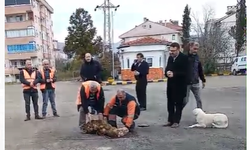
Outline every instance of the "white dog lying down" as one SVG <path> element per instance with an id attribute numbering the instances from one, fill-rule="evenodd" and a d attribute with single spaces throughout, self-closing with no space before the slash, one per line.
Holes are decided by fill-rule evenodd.
<path id="1" fill-rule="evenodd" d="M 193 113 L 196 117 L 196 122 L 198 123 L 190 126 L 188 127 L 191 128 L 197 127 L 204 128 L 211 127 L 218 128 L 227 128 L 228 126 L 228 117 L 224 114 L 217 113 L 215 114 L 206 114 L 203 110 L 199 108 L 195 108 L 193 111 Z"/>

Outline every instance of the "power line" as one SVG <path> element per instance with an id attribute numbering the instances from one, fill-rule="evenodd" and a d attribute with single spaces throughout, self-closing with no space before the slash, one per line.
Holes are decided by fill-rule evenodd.
<path id="1" fill-rule="evenodd" d="M 119 5 L 116 6 L 113 4 L 108 0 L 104 0 L 104 3 L 101 5 L 99 6 L 98 4 L 94 10 L 96 11 L 98 9 L 103 10 L 104 14 L 104 21 L 103 38 L 103 55 L 105 51 L 110 51 L 112 48 L 111 43 L 114 44 L 114 20 L 113 22 L 114 15 L 112 9 L 114 9 L 114 11 L 118 11 L 116 10 L 121 6 Z M 114 57 L 114 48 L 112 51 L 112 74 L 113 78 L 115 78 Z M 112 26 L 111 25 L 111 17 L 112 19 Z M 111 30 L 111 26 L 112 28 Z"/>
<path id="2" fill-rule="evenodd" d="M 111 9 L 114 9 L 114 11 L 118 11 L 116 10 L 121 6 L 119 5 L 116 6 L 113 4 L 108 0 L 104 0 L 104 3 L 101 5 L 99 6 L 98 4 L 94 10 L 96 11 L 98 9 L 103 10 L 104 14 L 104 24 L 103 39 L 104 43 L 103 41 L 103 52 L 104 52 L 111 49 Z"/>

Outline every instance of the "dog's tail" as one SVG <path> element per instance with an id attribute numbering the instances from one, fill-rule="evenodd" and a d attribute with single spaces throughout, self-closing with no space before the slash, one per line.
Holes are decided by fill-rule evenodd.
<path id="1" fill-rule="evenodd" d="M 228 120 L 227 120 L 223 122 L 223 125 L 218 125 L 214 123 L 211 124 L 216 128 L 220 128 L 220 129 L 229 127 L 228 126 Z"/>

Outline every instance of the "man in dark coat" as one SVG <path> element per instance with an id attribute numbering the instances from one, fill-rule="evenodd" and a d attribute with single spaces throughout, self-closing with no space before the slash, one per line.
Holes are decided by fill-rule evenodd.
<path id="1" fill-rule="evenodd" d="M 90 53 L 86 53 L 84 59 L 84 63 L 83 63 L 80 71 L 80 75 L 82 79 L 82 81 L 84 81 L 93 80 L 98 82 L 101 83 L 101 76 L 102 68 L 99 62 L 95 60 L 94 61 Z"/>
<path id="2" fill-rule="evenodd" d="M 141 111 L 145 111 L 146 109 L 147 104 L 146 101 L 146 97 L 147 79 L 147 75 L 149 72 L 149 66 L 147 62 L 145 60 L 144 62 L 144 57 L 142 53 L 138 53 L 137 55 L 137 59 L 133 64 L 131 68 L 131 71 L 134 71 L 135 79 L 137 80 L 136 85 L 136 93 L 138 101 L 139 102 Z"/>
<path id="3" fill-rule="evenodd" d="M 184 100 L 184 106 L 188 103 L 189 99 L 190 92 L 191 90 L 196 100 L 197 108 L 201 108 L 202 110 L 202 103 L 200 93 L 200 89 L 199 78 L 202 82 L 202 89 L 203 87 L 204 89 L 206 80 L 204 75 L 202 65 L 199 59 L 199 57 L 197 53 L 199 48 L 199 43 L 195 42 L 190 42 L 189 45 L 189 51 L 188 55 L 189 65 L 189 72 L 190 82 L 188 83 L 187 90 L 187 94 L 185 99 Z"/>
<path id="4" fill-rule="evenodd" d="M 170 58 L 169 56 L 167 66 L 165 69 L 165 75 L 168 79 L 167 84 L 167 95 L 168 103 L 167 101 L 168 109 L 168 123 L 163 126 L 170 126 L 173 128 L 177 128 L 179 125 L 181 119 L 183 106 L 183 101 L 186 96 L 188 77 L 188 60 L 187 56 L 180 52 L 180 45 L 175 42 L 170 45 L 170 49 L 169 54 L 170 52 Z"/>

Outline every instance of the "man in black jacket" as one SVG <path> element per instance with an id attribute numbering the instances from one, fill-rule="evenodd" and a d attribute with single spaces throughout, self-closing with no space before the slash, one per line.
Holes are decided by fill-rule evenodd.
<path id="1" fill-rule="evenodd" d="M 179 125 L 181 119 L 183 107 L 183 101 L 186 96 L 188 78 L 187 73 L 188 75 L 188 60 L 187 56 L 180 52 L 180 45 L 175 42 L 170 45 L 170 57 L 168 58 L 168 62 L 166 67 L 165 70 L 165 75 L 168 79 L 167 84 L 167 95 L 168 103 L 167 101 L 168 109 L 168 123 L 163 126 L 170 126 L 173 128 L 177 128 Z"/>
<path id="2" fill-rule="evenodd" d="M 37 85 L 40 81 L 41 77 L 40 73 L 32 68 L 32 65 L 30 60 L 27 60 L 25 69 L 21 70 L 20 73 L 20 82 L 22 83 L 23 91 L 23 95 L 25 102 L 26 119 L 23 121 L 29 121 L 30 119 L 30 100 L 31 98 L 33 103 L 35 115 L 35 119 L 43 119 L 39 116 L 38 109 L 38 94 Z"/>
<path id="3" fill-rule="evenodd" d="M 191 42 L 189 43 L 190 47 L 188 55 L 189 65 L 189 73 L 190 81 L 188 84 L 187 90 L 187 94 L 185 99 L 184 102 L 184 106 L 188 103 L 189 99 L 189 94 L 191 90 L 196 100 L 197 106 L 197 108 L 201 108 L 202 110 L 202 102 L 200 96 L 200 89 L 199 78 L 201 79 L 202 83 L 202 88 L 206 87 L 205 86 L 206 79 L 205 79 L 201 62 L 200 63 L 199 57 L 197 53 L 199 48 L 199 43 L 195 42 Z"/>
<path id="4" fill-rule="evenodd" d="M 140 104 L 141 111 L 145 111 L 147 106 L 146 99 L 146 95 L 147 79 L 147 75 L 149 72 L 149 66 L 147 62 L 143 60 L 144 58 L 143 54 L 142 53 L 138 53 L 137 55 L 137 59 L 133 64 L 131 68 L 131 71 L 134 71 L 135 79 L 137 80 L 136 85 L 136 92 L 137 98 Z"/>
<path id="5" fill-rule="evenodd" d="M 98 82 L 101 83 L 101 76 L 102 68 L 99 62 L 95 60 L 94 61 L 90 53 L 86 53 L 84 59 L 84 63 L 83 63 L 80 71 L 80 75 L 82 79 L 82 81 L 84 81 L 93 80 Z"/>

